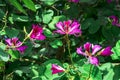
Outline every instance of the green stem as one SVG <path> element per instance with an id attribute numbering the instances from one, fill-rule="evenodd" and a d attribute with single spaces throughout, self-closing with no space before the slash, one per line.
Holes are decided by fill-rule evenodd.
<path id="1" fill-rule="evenodd" d="M 68 47 L 68 51 L 70 58 L 72 65 L 74 63 L 72 57 L 70 49 L 70 41 L 68 35 L 66 35 L 66 40 Z"/>
<path id="2" fill-rule="evenodd" d="M 89 80 L 92 70 L 92 67 L 93 65 L 90 66 L 89 74 L 87 80 Z"/>

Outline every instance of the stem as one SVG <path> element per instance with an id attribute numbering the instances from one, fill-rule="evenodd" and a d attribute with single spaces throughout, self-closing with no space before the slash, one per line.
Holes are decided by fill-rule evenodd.
<path id="1" fill-rule="evenodd" d="M 70 41 L 67 33 L 66 37 L 66 41 L 68 46 L 68 51 L 70 58 L 72 65 L 74 63 L 72 59 L 72 56 L 70 50 Z"/>
<path id="2" fill-rule="evenodd" d="M 92 70 L 92 67 L 93 65 L 90 66 L 89 74 L 87 80 L 89 80 Z"/>

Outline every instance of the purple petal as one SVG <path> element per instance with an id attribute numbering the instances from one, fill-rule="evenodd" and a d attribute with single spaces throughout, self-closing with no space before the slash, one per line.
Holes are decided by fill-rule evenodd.
<path id="1" fill-rule="evenodd" d="M 107 0 L 107 3 L 111 3 L 113 1 L 111 0 Z"/>
<path id="2" fill-rule="evenodd" d="M 27 47 L 28 46 L 19 46 L 21 47 L 17 47 L 16 50 L 20 51 L 18 52 L 24 53 L 24 52 Z"/>
<path id="3" fill-rule="evenodd" d="M 55 31 L 54 32 L 54 33 L 65 34 L 67 34 L 61 30 L 57 30 Z"/>
<path id="4" fill-rule="evenodd" d="M 6 45 L 12 46 L 12 40 L 11 39 L 7 39 L 4 41 L 8 44 Z"/>
<path id="5" fill-rule="evenodd" d="M 88 42 L 84 44 L 84 49 L 88 51 L 89 52 L 90 52 L 90 48 L 92 45 L 92 44 Z"/>
<path id="6" fill-rule="evenodd" d="M 97 66 L 98 66 L 99 62 L 97 57 L 89 57 L 89 62 L 94 65 Z"/>
<path id="7" fill-rule="evenodd" d="M 80 1 L 78 0 L 69 0 L 69 2 L 79 3 L 78 2 Z"/>
<path id="8" fill-rule="evenodd" d="M 109 56 L 114 53 L 111 51 L 111 47 L 109 46 L 104 49 L 102 51 L 100 55 L 105 56 Z"/>
<path id="9" fill-rule="evenodd" d="M 64 24 L 64 28 L 67 27 L 69 27 L 72 22 L 71 20 L 67 20 L 69 21 L 64 21 L 63 24 Z"/>
<path id="10" fill-rule="evenodd" d="M 38 26 L 40 25 L 33 25 L 32 34 L 31 32 L 30 38 L 33 39 L 40 40 L 44 40 L 46 37 L 41 33 L 43 33 L 43 29 L 40 27 Z"/>
<path id="11" fill-rule="evenodd" d="M 102 47 L 99 45 L 94 45 L 92 48 L 92 55 L 96 54 L 96 52 L 98 52 Z"/>
<path id="12" fill-rule="evenodd" d="M 118 24 L 119 20 L 116 16 L 113 15 L 108 17 L 111 19 L 112 19 L 112 25 L 114 25 Z"/>
<path id="13" fill-rule="evenodd" d="M 87 56 L 85 52 L 86 51 L 83 51 L 82 47 L 78 47 L 80 48 L 77 48 L 76 52 L 79 54 L 86 56 Z"/>
<path id="14" fill-rule="evenodd" d="M 43 34 L 39 34 L 41 35 L 35 37 L 35 39 L 40 40 L 45 40 L 46 38 Z"/>
<path id="15" fill-rule="evenodd" d="M 64 27 L 63 29 L 64 26 L 62 22 L 58 22 L 56 25 L 57 28 L 64 32 Z"/>
<path id="16" fill-rule="evenodd" d="M 52 69 L 52 74 L 55 74 L 60 72 L 64 72 L 65 70 L 65 69 L 57 65 L 53 64 L 52 63 L 51 71 Z"/>

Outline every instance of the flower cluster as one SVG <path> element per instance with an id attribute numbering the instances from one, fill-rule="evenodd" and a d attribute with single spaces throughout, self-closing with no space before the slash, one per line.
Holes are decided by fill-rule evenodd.
<path id="1" fill-rule="evenodd" d="M 94 45 L 89 42 L 88 42 L 83 45 L 85 46 L 79 46 L 81 47 L 77 48 L 76 52 L 79 54 L 84 56 L 88 58 L 88 61 L 92 64 L 97 66 L 99 63 L 99 59 L 98 61 L 97 55 L 106 56 L 110 56 L 112 54 L 111 47 L 109 46 L 103 49 L 102 48 L 100 45 Z"/>
<path id="2" fill-rule="evenodd" d="M 28 46 L 22 46 L 22 42 L 17 39 L 19 38 L 14 37 L 16 38 L 10 38 L 5 40 L 8 46 L 8 48 L 15 50 L 17 50 L 22 53 L 24 53 L 24 52 L 27 47 Z"/>
<path id="3" fill-rule="evenodd" d="M 108 17 L 112 20 L 112 25 L 114 25 L 120 27 L 120 25 L 118 17 L 117 17 L 113 15 Z"/>
<path id="4" fill-rule="evenodd" d="M 79 25 L 78 21 L 74 20 L 76 21 L 69 20 L 68 21 L 60 22 L 57 23 L 56 26 L 58 29 L 59 30 L 53 31 L 60 34 L 64 34 L 75 35 L 76 36 L 81 35 L 82 32 L 80 28 L 80 23 Z"/>

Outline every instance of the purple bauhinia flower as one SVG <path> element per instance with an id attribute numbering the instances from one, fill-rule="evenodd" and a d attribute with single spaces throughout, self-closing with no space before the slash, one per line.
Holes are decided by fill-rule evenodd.
<path id="1" fill-rule="evenodd" d="M 66 34 L 73 35 L 78 36 L 76 35 L 81 35 L 81 31 L 82 32 L 80 28 L 80 23 L 79 25 L 78 21 L 74 20 L 73 23 L 71 20 L 67 20 L 69 21 L 59 22 L 56 24 L 57 30 L 53 32 L 55 32 L 61 34 Z"/>
<path id="2" fill-rule="evenodd" d="M 89 42 L 87 42 L 83 45 L 85 46 L 79 46 L 81 47 L 77 48 L 76 52 L 79 54 L 80 54 L 88 58 L 88 61 L 92 64 L 96 66 L 99 64 L 99 61 L 97 57 L 98 55 L 105 56 L 109 56 L 114 52 L 111 51 L 111 47 L 109 46 L 103 49 L 102 48 L 100 45 L 94 45 Z"/>
<path id="3" fill-rule="evenodd" d="M 38 26 L 40 25 L 34 25 L 33 23 L 32 28 L 33 28 L 31 34 L 30 35 L 30 39 L 41 40 L 43 40 L 47 38 L 43 35 L 43 31 L 42 27 Z"/>
<path id="4" fill-rule="evenodd" d="M 109 46 L 107 47 L 100 52 L 100 55 L 103 56 L 109 56 L 114 53 L 111 51 L 111 47 Z"/>
<path id="5" fill-rule="evenodd" d="M 111 0 L 107 0 L 107 3 L 111 3 L 113 1 Z"/>
<path id="6" fill-rule="evenodd" d="M 77 48 L 77 52 L 76 50 L 77 53 L 85 56 L 88 57 L 88 61 L 92 64 L 97 66 L 99 63 L 98 59 L 96 59 L 98 58 L 94 56 L 96 55 L 98 51 L 100 51 L 102 47 L 99 45 L 94 45 L 88 42 L 83 45 L 85 46 L 79 46 L 81 47 Z"/>
<path id="7" fill-rule="evenodd" d="M 22 46 L 22 42 L 17 39 L 19 38 L 14 37 L 16 38 L 11 38 L 10 40 L 10 38 L 5 40 L 6 44 L 7 42 L 8 48 L 15 50 L 18 50 L 19 52 L 24 53 L 24 52 L 27 47 L 28 46 Z"/>
<path id="8" fill-rule="evenodd" d="M 116 16 L 113 15 L 108 17 L 112 20 L 112 25 L 114 25 L 120 27 L 119 18 Z"/>
<path id="9" fill-rule="evenodd" d="M 56 65 L 57 64 L 52 64 L 51 71 L 52 69 L 52 74 L 56 74 L 62 72 L 64 72 L 66 70 L 60 66 Z"/>
<path id="10" fill-rule="evenodd" d="M 78 3 L 80 1 L 78 0 L 67 0 L 70 2 Z"/>

